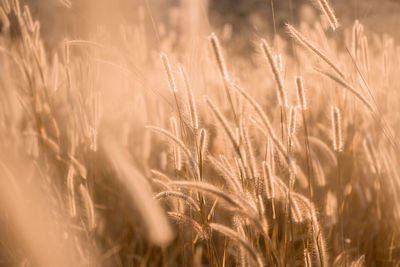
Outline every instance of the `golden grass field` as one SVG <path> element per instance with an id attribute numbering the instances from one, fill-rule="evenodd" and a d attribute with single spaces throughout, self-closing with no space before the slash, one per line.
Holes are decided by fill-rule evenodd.
<path id="1" fill-rule="evenodd" d="M 312 9 L 299 10 L 302 21 L 285 23 L 283 32 L 262 35 L 244 34 L 242 39 L 230 24 L 215 29 L 207 21 L 207 8 L 198 0 L 165 11 L 170 13 L 169 19 L 161 20 L 148 4 L 134 9 L 134 20 L 128 23 L 97 24 L 84 39 L 68 36 L 55 47 L 42 37 L 41 30 L 46 21 L 38 21 L 27 7 L 14 0 L 1 0 L 0 16 L 2 24 L 0 38 L 0 266 L 243 266 L 400 266 L 400 201 L 399 152 L 400 48 L 390 35 L 369 30 L 358 21 L 342 25 L 340 17 L 325 0 L 315 1 Z M 74 8 L 68 0 L 57 2 L 64 9 Z M 103 10 L 104 20 L 108 18 L 107 10 Z"/>

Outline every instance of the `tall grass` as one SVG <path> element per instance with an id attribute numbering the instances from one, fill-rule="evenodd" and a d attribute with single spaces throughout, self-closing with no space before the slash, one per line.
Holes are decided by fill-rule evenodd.
<path id="1" fill-rule="evenodd" d="M 86 40 L 66 40 L 56 49 L 47 48 L 40 34 L 40 23 L 25 5 L 22 9 L 18 1 L 3 0 L 1 4 L 0 15 L 3 27 L 0 37 L 1 100 L 0 111 L 0 223 L 1 227 L 0 262 L 6 266 L 224 266 L 394 266 L 400 265 L 400 189 L 398 140 L 399 120 L 399 49 L 389 36 L 368 35 L 359 21 L 351 28 L 326 34 L 318 21 L 305 32 L 295 25 L 286 25 L 289 32 L 280 42 L 253 41 L 261 44 L 261 54 L 254 54 L 254 63 L 241 55 L 230 55 L 225 46 L 233 45 L 228 36 L 219 38 L 206 26 L 194 36 L 198 42 L 171 41 L 177 35 L 157 32 L 160 43 L 151 43 L 152 33 L 143 19 L 133 25 L 122 25 L 119 33 L 112 38 L 101 32 Z M 339 25 L 333 11 L 326 1 L 317 1 L 334 30 Z M 151 16 L 150 28 L 158 25 Z M 67 8 L 74 4 L 67 1 L 61 1 Z"/>

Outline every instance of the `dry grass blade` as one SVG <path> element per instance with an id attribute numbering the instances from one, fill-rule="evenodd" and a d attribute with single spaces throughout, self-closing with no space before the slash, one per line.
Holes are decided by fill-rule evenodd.
<path id="1" fill-rule="evenodd" d="M 287 23 L 287 28 L 292 37 L 296 40 L 297 44 L 298 43 L 305 48 L 309 50 L 315 54 L 325 62 L 337 73 L 343 78 L 345 77 L 344 73 L 335 65 L 331 59 L 330 59 L 322 52 L 316 47 L 299 32 L 291 25 Z"/>
<path id="2" fill-rule="evenodd" d="M 240 128 L 241 136 L 241 140 L 243 140 L 243 143 L 245 147 L 246 155 L 246 159 L 250 168 L 251 174 L 251 179 L 257 179 L 259 176 L 257 167 L 256 163 L 256 159 L 254 153 L 252 145 L 248 131 L 248 126 L 244 124 L 244 120 L 241 120 Z"/>
<path id="3" fill-rule="evenodd" d="M 318 138 L 313 136 L 310 136 L 308 137 L 310 145 L 313 147 L 319 148 L 319 150 L 323 151 L 329 159 L 328 163 L 329 162 L 330 162 L 334 163 L 331 165 L 336 166 L 337 166 L 337 159 L 334 153 L 330 147 L 324 142 Z"/>
<path id="4" fill-rule="evenodd" d="M 271 48 L 269 46 L 267 42 L 263 39 L 261 41 L 261 48 L 265 57 L 269 63 L 272 72 L 274 76 L 278 91 L 278 97 L 280 105 L 284 107 L 288 107 L 287 95 L 280 72 L 272 54 Z"/>
<path id="5" fill-rule="evenodd" d="M 215 116 L 220 123 L 223 128 L 224 129 L 236 151 L 239 151 L 239 147 L 236 140 L 235 136 L 232 130 L 227 121 L 220 111 L 218 109 L 216 105 L 210 100 L 208 96 L 203 96 L 203 99 L 204 101 L 209 107 L 212 111 Z"/>
<path id="6" fill-rule="evenodd" d="M 75 172 L 73 166 L 70 166 L 68 170 L 67 179 L 68 194 L 69 200 L 69 210 L 71 218 L 76 216 L 76 210 L 75 195 L 75 191 L 74 178 Z"/>
<path id="7" fill-rule="evenodd" d="M 270 131 L 268 126 L 266 130 L 265 128 L 258 120 L 250 116 L 250 120 L 268 139 L 270 136 L 274 144 L 278 149 L 279 153 L 284 157 L 289 168 L 293 175 L 297 173 L 297 169 L 295 164 L 288 153 L 283 145 L 277 137 L 273 131 L 272 127 L 270 124 L 271 129 Z M 272 169 L 272 164 L 271 167 Z"/>
<path id="8" fill-rule="evenodd" d="M 331 74 L 330 73 L 319 70 L 317 70 L 318 72 L 331 79 L 337 83 L 342 86 L 354 95 L 372 112 L 374 112 L 374 110 L 372 106 L 365 98 L 365 97 L 350 85 L 342 79 Z"/>
<path id="9" fill-rule="evenodd" d="M 274 177 L 272 173 L 270 165 L 264 161 L 262 164 L 263 166 L 263 174 L 266 197 L 269 199 L 271 199 L 275 198 L 275 194 Z"/>
<path id="10" fill-rule="evenodd" d="M 235 207 L 242 207 L 241 203 L 237 201 L 234 197 L 218 188 L 216 186 L 203 182 L 178 181 L 174 181 L 176 182 L 172 182 L 168 185 L 182 188 L 186 188 L 199 190 L 213 195 L 224 200 Z"/>
<path id="11" fill-rule="evenodd" d="M 233 189 L 236 193 L 242 192 L 242 189 L 240 184 L 236 178 L 235 178 L 233 173 L 229 170 L 222 164 L 218 160 L 211 156 L 208 156 L 207 159 L 216 170 L 222 175 L 229 185 L 229 187 Z"/>
<path id="12" fill-rule="evenodd" d="M 156 177 L 165 182 L 168 183 L 172 181 L 168 176 L 156 170 L 150 170 L 151 174 Z"/>
<path id="13" fill-rule="evenodd" d="M 174 197 L 179 198 L 183 200 L 188 204 L 193 207 L 196 211 L 200 211 L 200 208 L 194 199 L 187 195 L 181 192 L 177 191 L 163 191 L 154 196 L 154 199 L 160 199 Z"/>
<path id="14" fill-rule="evenodd" d="M 86 188 L 86 187 L 81 184 L 80 184 L 79 188 L 82 196 L 86 212 L 87 216 L 88 224 L 90 232 L 91 230 L 92 232 L 95 228 L 96 227 L 95 216 L 94 206 L 91 198 L 89 193 Z"/>
<path id="15" fill-rule="evenodd" d="M 188 158 L 191 159 L 192 157 L 192 155 L 190 151 L 181 140 L 171 133 L 170 132 L 159 127 L 153 126 L 145 126 L 145 127 L 154 131 L 162 134 L 167 137 L 182 149 Z"/>
<path id="16" fill-rule="evenodd" d="M 176 170 L 181 170 L 182 166 L 182 162 L 180 146 L 178 145 L 174 145 L 174 158 L 175 166 Z M 179 140 L 179 132 L 177 123 L 175 117 L 171 117 L 170 121 L 172 130 L 177 139 Z"/>
<path id="17" fill-rule="evenodd" d="M 190 227 L 195 230 L 199 237 L 199 238 L 203 240 L 208 238 L 208 235 L 206 231 L 197 221 L 186 215 L 178 212 L 168 212 L 168 216 L 176 221 L 181 224 L 183 224 Z"/>
<path id="18" fill-rule="evenodd" d="M 199 127 L 198 114 L 195 99 L 193 93 L 192 87 L 189 80 L 188 76 L 183 66 L 179 64 L 179 69 L 186 88 L 189 105 L 192 127 L 196 132 Z"/>
<path id="19" fill-rule="evenodd" d="M 257 263 L 259 267 L 263 267 L 264 265 L 262 258 L 260 254 L 245 238 L 241 236 L 236 232 L 232 230 L 232 229 L 220 224 L 215 223 L 211 223 L 210 225 L 209 223 L 210 228 L 221 233 L 222 234 L 233 240 L 237 242 L 246 249 L 251 256 Z"/>
<path id="20" fill-rule="evenodd" d="M 277 137 L 269 120 L 262 109 L 260 105 L 246 92 L 241 88 L 235 85 L 234 86 L 234 87 L 250 104 L 255 110 L 262 121 L 268 132 L 275 144 L 283 155 L 287 155 L 286 150 L 282 144 Z"/>

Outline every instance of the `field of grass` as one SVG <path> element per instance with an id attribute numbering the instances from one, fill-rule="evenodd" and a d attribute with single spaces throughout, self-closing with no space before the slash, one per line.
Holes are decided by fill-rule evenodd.
<path id="1" fill-rule="evenodd" d="M 42 23 L 33 18 L 28 7 L 19 4 L 18 0 L 1 0 L 0 11 L 2 26 L 0 39 L 0 266 L 243 266 L 400 266 L 400 179 L 399 175 L 400 83 L 400 48 L 391 36 L 371 32 L 358 21 L 348 27 L 337 22 L 335 11 L 323 0 L 315 2 L 317 19 L 293 25 L 286 24 L 284 33 L 242 40 L 253 49 L 241 52 L 229 25 L 214 30 L 205 20 L 206 10 L 198 0 L 172 9 L 169 23 L 163 25 L 148 6 L 139 7 L 133 15 L 135 23 L 111 24 L 114 28 L 99 26 L 85 40 L 68 37 L 57 47 L 48 48 L 41 36 Z M 62 0 L 65 9 L 70 8 L 70 2 Z"/>

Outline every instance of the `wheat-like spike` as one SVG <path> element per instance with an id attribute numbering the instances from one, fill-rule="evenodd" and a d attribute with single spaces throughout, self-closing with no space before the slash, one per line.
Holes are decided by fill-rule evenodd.
<path id="1" fill-rule="evenodd" d="M 233 132 L 226 119 L 225 118 L 216 106 L 210 99 L 208 96 L 203 96 L 203 99 L 204 101 L 209 107 L 212 111 L 215 116 L 220 123 L 223 128 L 228 136 L 233 145 L 237 152 L 239 151 L 239 147 L 237 143 Z"/>
<path id="2" fill-rule="evenodd" d="M 162 134 L 169 138 L 171 140 L 181 148 L 189 159 L 193 158 L 190 151 L 180 139 L 168 131 L 163 129 L 159 127 L 153 126 L 144 126 L 147 128 L 154 131 Z"/>
<path id="3" fill-rule="evenodd" d="M 181 170 L 182 166 L 181 152 L 179 146 L 177 145 L 175 145 L 173 151 L 174 149 L 174 158 L 175 166 L 176 170 Z M 176 117 L 171 117 L 170 120 L 172 130 L 174 134 L 178 139 L 179 137 L 179 132 L 176 119 L 174 118 Z"/>
<path id="4" fill-rule="evenodd" d="M 277 84 L 278 94 L 278 99 L 281 106 L 286 107 L 288 106 L 287 95 L 280 72 L 276 63 L 273 56 L 271 49 L 266 41 L 267 40 L 262 39 L 261 42 L 260 46 L 263 53 L 265 59 L 266 59 L 269 64 L 276 83 Z"/>
<path id="5" fill-rule="evenodd" d="M 199 127 L 198 116 L 196 104 L 193 93 L 192 87 L 189 80 L 187 73 L 182 65 L 179 65 L 179 67 L 180 73 L 186 89 L 187 93 L 188 100 L 192 126 L 196 132 Z"/>
<path id="6" fill-rule="evenodd" d="M 161 53 L 160 56 L 164 69 L 165 73 L 167 77 L 169 88 L 172 93 L 177 93 L 177 88 L 171 66 L 168 58 L 166 54 L 165 53 Z"/>
<path id="7" fill-rule="evenodd" d="M 250 242 L 233 230 L 232 229 L 220 224 L 214 223 L 210 223 L 209 225 L 211 229 L 212 229 L 228 237 L 237 242 L 247 250 L 251 256 L 257 263 L 259 267 L 263 267 L 264 265 L 262 258 L 259 252 L 252 246 Z"/>
<path id="8" fill-rule="evenodd" d="M 331 68 L 343 78 L 345 77 L 344 73 L 322 52 L 303 36 L 302 36 L 300 32 L 295 29 L 292 25 L 288 24 L 287 23 L 287 28 L 292 37 L 302 46 L 307 49 L 314 53 L 330 66 Z"/>
<path id="9" fill-rule="evenodd" d="M 297 96 L 297 107 L 301 109 L 302 110 L 307 110 L 307 104 L 305 91 L 304 87 L 303 80 L 302 76 L 295 76 L 295 80 Z"/>
<path id="10" fill-rule="evenodd" d="M 199 238 L 203 240 L 208 238 L 208 235 L 204 228 L 195 220 L 192 218 L 184 214 L 177 212 L 168 212 L 168 217 L 169 217 L 175 220 L 179 223 L 190 226 L 190 227 L 194 229 L 199 237 Z"/>
<path id="11" fill-rule="evenodd" d="M 215 34 L 216 33 L 210 33 L 212 34 L 208 37 L 213 49 L 214 54 L 219 68 L 221 74 L 223 78 L 225 83 L 228 84 L 230 80 L 228 72 L 226 66 L 225 62 L 220 45 L 218 38 Z"/>
<path id="12" fill-rule="evenodd" d="M 289 118 L 288 133 L 288 145 L 289 151 L 293 145 L 293 140 L 295 135 L 297 119 L 297 108 L 292 106 L 290 108 Z"/>
<path id="13" fill-rule="evenodd" d="M 319 70 L 316 71 L 320 73 L 331 79 L 348 90 L 354 95 L 372 112 L 374 112 L 374 110 L 371 104 L 366 100 L 364 96 L 355 89 L 352 86 L 342 79 L 341 78 L 326 72 Z"/>
<path id="14" fill-rule="evenodd" d="M 89 230 L 92 231 L 95 229 L 96 225 L 95 219 L 95 215 L 94 206 L 91 198 L 89 193 L 86 188 L 83 184 L 80 184 L 79 188 L 82 196 L 85 207 L 85 208 L 87 215 Z"/>
<path id="15" fill-rule="evenodd" d="M 334 151 L 339 152 L 341 152 L 343 149 L 342 130 L 341 127 L 341 120 L 340 111 L 337 107 L 331 106 L 331 115 L 332 131 L 333 147 Z"/>
<path id="16" fill-rule="evenodd" d="M 333 10 L 328 3 L 327 0 L 318 0 L 318 3 L 321 10 L 325 15 L 327 18 L 332 29 L 335 30 L 339 27 L 339 24 L 337 19 L 335 15 Z"/>
<path id="17" fill-rule="evenodd" d="M 208 156 L 207 159 L 211 164 L 217 171 L 219 173 L 223 176 L 233 190 L 237 193 L 242 192 L 242 190 L 241 186 L 237 180 L 231 172 L 224 166 L 218 160 L 211 156 Z"/>
<path id="18" fill-rule="evenodd" d="M 165 191 L 158 193 L 155 197 L 154 195 L 154 199 L 159 199 L 173 197 L 179 198 L 183 200 L 188 204 L 193 207 L 196 211 L 200 211 L 200 208 L 193 198 L 181 192 L 177 191 L 173 191 L 167 190 L 169 191 Z"/>

